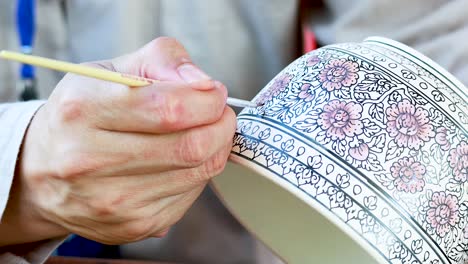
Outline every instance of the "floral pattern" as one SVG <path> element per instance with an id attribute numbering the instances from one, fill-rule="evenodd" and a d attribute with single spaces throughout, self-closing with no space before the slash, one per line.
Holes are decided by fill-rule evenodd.
<path id="1" fill-rule="evenodd" d="M 292 76 L 286 73 L 282 75 L 275 79 L 273 83 L 270 87 L 266 92 L 262 93 L 262 95 L 256 102 L 259 104 L 264 104 L 265 102 L 270 100 L 276 96 L 277 96 L 283 91 L 284 91 L 287 86 L 291 80 Z"/>
<path id="2" fill-rule="evenodd" d="M 321 72 L 319 76 L 322 85 L 327 91 L 331 91 L 339 89 L 343 87 L 343 86 L 348 87 L 356 83 L 358 78 L 358 65 L 356 62 L 348 61 L 344 59 L 336 59 L 330 61 Z"/>
<path id="3" fill-rule="evenodd" d="M 314 55 L 312 57 L 311 55 L 308 59 L 307 57 L 307 66 L 311 66 L 312 67 L 319 63 L 321 60 L 318 56 Z"/>
<path id="4" fill-rule="evenodd" d="M 369 153 L 369 146 L 365 143 L 361 143 L 356 146 L 352 147 L 351 145 L 349 149 L 349 154 L 352 158 L 360 161 L 364 161 L 368 159 Z"/>
<path id="5" fill-rule="evenodd" d="M 311 85 L 306 83 L 301 86 L 301 90 L 298 96 L 298 97 L 306 102 L 307 102 L 311 101 L 315 99 L 316 95 L 313 89 L 310 89 Z"/>
<path id="6" fill-rule="evenodd" d="M 347 136 L 351 137 L 355 135 L 363 133 L 363 126 L 361 119 L 362 106 L 352 102 L 348 102 L 348 103 L 336 100 L 331 100 L 328 104 L 324 106 L 323 111 L 320 115 L 317 123 L 325 130 L 328 137 L 331 137 L 332 140 L 343 139 Z"/>
<path id="7" fill-rule="evenodd" d="M 424 175 L 426 171 L 425 166 L 423 165 L 412 157 L 403 157 L 393 164 L 390 169 L 392 175 L 394 179 L 394 184 L 399 191 L 409 192 L 413 193 L 422 191 L 425 184 L 424 179 Z"/>
<path id="8" fill-rule="evenodd" d="M 440 145 L 441 149 L 445 151 L 449 150 L 451 146 L 449 140 L 447 139 L 448 133 L 447 128 L 443 127 L 439 127 L 436 131 L 436 135 L 435 138 L 436 142 Z"/>
<path id="9" fill-rule="evenodd" d="M 430 124 L 427 111 L 420 107 L 416 107 L 406 99 L 396 104 L 392 104 L 386 111 L 388 121 L 387 124 L 387 131 L 391 137 L 395 138 L 396 144 L 400 147 L 408 147 L 411 149 L 420 149 L 423 144 L 431 139 L 435 134 L 432 125 Z"/>
<path id="10" fill-rule="evenodd" d="M 437 192 L 432 195 L 432 198 L 429 202 L 429 206 L 430 208 L 427 212 L 427 220 L 433 228 L 435 228 L 438 235 L 442 237 L 444 236 L 455 226 L 459 219 L 458 212 L 459 207 L 457 197 L 453 195 L 442 192 Z"/>
<path id="11" fill-rule="evenodd" d="M 453 169 L 454 177 L 455 175 L 455 180 L 459 182 L 467 182 L 468 180 L 468 144 L 465 142 L 461 142 L 456 148 L 451 150 L 450 152 L 449 159 L 450 165 Z"/>
<path id="12" fill-rule="evenodd" d="M 233 152 L 249 162 L 253 161 L 303 192 L 341 220 L 345 229 L 368 242 L 369 246 L 387 259 L 389 263 L 464 263 L 468 258 L 468 175 L 468 99 L 461 93 L 466 87 L 456 87 L 437 71 L 419 66 L 426 63 L 405 54 L 390 44 L 371 42 L 344 44 L 325 47 L 304 56 L 283 70 L 255 99 L 266 104 L 255 109 L 245 109 L 238 117 L 238 130 L 235 136 Z"/>

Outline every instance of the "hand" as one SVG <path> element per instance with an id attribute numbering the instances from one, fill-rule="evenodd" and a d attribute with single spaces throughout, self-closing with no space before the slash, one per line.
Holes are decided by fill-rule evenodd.
<path id="1" fill-rule="evenodd" d="M 232 146 L 232 139 L 235 129 L 235 114 L 226 104 L 227 90 L 220 82 L 214 81 L 192 64 L 187 53 L 179 43 L 169 38 L 159 38 L 135 53 L 111 60 L 90 64 L 99 67 L 162 81 L 147 87 L 133 88 L 80 76 L 69 74 L 60 82 L 47 102 L 34 117 L 25 138 L 15 181 L 12 200 L 7 211 L 7 224 L 27 216 L 29 223 L 17 224 L 23 227 L 16 231 L 17 240 L 6 242 L 3 237 L 1 243 L 22 243 L 72 233 L 106 244 L 119 244 L 139 240 L 151 236 L 161 236 L 179 220 L 199 195 L 208 181 L 223 170 Z"/>

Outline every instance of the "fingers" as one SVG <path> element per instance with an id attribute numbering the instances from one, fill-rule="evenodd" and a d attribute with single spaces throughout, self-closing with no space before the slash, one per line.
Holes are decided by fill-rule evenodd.
<path id="1" fill-rule="evenodd" d="M 224 169 L 233 145 L 229 144 L 211 157 L 203 164 L 194 168 L 169 171 L 162 173 L 157 176 L 155 174 L 139 175 L 133 177 L 138 177 L 138 184 L 133 187 L 134 190 L 142 190 L 147 189 L 153 191 L 143 194 L 142 191 L 139 207 L 148 205 L 154 202 L 159 197 L 164 197 L 176 193 L 188 192 L 201 184 L 205 184 L 214 177 L 220 174 Z"/>
<path id="2" fill-rule="evenodd" d="M 189 55 L 185 48 L 175 39 L 168 37 L 161 37 L 152 41 L 136 52 L 131 54 L 120 57 L 116 59 L 112 60 L 112 64 L 116 71 L 138 75 L 147 78 L 170 81 L 185 81 L 189 82 L 210 79 L 210 77 L 193 64 Z"/>
<path id="3" fill-rule="evenodd" d="M 236 127 L 236 119 L 234 111 L 230 108 L 226 107 L 219 121 L 213 124 L 198 127 L 176 133 L 160 135 L 133 133 L 124 133 L 109 131 L 96 131 L 89 135 L 93 139 L 83 138 L 84 142 L 88 142 L 87 146 L 83 146 L 82 141 L 78 140 L 67 141 L 67 143 L 56 146 L 57 157 L 53 160 L 57 162 L 52 164 L 58 176 L 65 179 L 88 177 L 94 179 L 101 177 L 132 175 L 144 174 L 197 167 L 203 164 L 218 152 L 223 151 L 227 152 L 232 145 L 232 140 Z M 94 153 L 90 159 L 89 153 Z"/>
<path id="4" fill-rule="evenodd" d="M 135 213 L 133 218 L 129 218 L 129 211 L 126 212 L 112 213 L 120 210 L 117 206 L 110 207 L 110 211 L 106 208 L 103 215 L 95 215 L 96 209 L 102 210 L 101 203 L 97 208 L 92 204 L 86 208 L 81 207 L 81 211 L 87 211 L 87 217 L 76 216 L 72 215 L 65 216 L 63 225 L 68 229 L 72 229 L 81 235 L 90 239 L 106 244 L 119 244 L 137 241 L 152 236 L 163 236 L 169 229 L 173 225 L 179 220 L 190 207 L 200 194 L 204 188 L 206 184 L 201 184 L 186 192 L 168 197 L 162 197 L 158 201 L 141 208 L 136 212 L 131 210 L 130 213 Z M 126 216 L 121 218 L 119 215 Z M 97 217 L 88 217 L 93 215 Z M 70 222 L 68 219 L 74 219 Z"/>
<path id="5" fill-rule="evenodd" d="M 111 95 L 108 93 L 99 93 L 101 98 L 96 98 L 100 109 L 95 109 L 94 118 L 96 126 L 103 129 L 124 132 L 163 133 L 173 132 L 212 123 L 218 120 L 221 116 L 226 104 L 227 90 L 221 83 L 213 81 L 204 81 L 190 84 L 170 82 L 160 82 L 151 86 L 117 92 Z"/>
<path id="6" fill-rule="evenodd" d="M 77 121 L 81 123 L 87 123 L 91 126 L 106 130 L 125 132 L 158 133 L 167 133 L 182 130 L 215 122 L 220 118 L 226 105 L 227 91 L 226 87 L 217 81 L 203 81 L 189 84 L 180 82 L 159 82 L 150 86 L 133 89 L 120 85 L 78 76 L 67 76 L 64 81 L 69 89 L 56 91 L 50 99 L 54 108 L 49 113 L 57 116 L 60 123 Z"/>

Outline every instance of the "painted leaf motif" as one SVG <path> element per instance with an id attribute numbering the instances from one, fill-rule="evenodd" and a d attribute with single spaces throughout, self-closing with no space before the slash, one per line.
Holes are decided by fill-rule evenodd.
<path id="1" fill-rule="evenodd" d="M 349 179 L 350 181 L 350 175 L 346 173 L 347 174 L 338 174 L 336 178 L 336 181 L 339 187 L 343 189 L 344 189 L 350 186 Z"/>
<path id="2" fill-rule="evenodd" d="M 265 129 L 260 132 L 259 131 L 258 138 L 261 140 L 265 140 L 269 138 L 271 134 L 271 128 L 267 128 Z"/>
<path id="3" fill-rule="evenodd" d="M 400 92 L 399 91 L 396 91 L 392 92 L 389 96 L 389 103 L 395 103 L 400 102 L 403 98 Z"/>
<path id="4" fill-rule="evenodd" d="M 372 195 L 373 196 L 368 196 L 364 197 L 364 206 L 371 210 L 371 211 L 376 209 L 377 207 L 376 202 L 377 204 L 377 197 Z"/>
<path id="5" fill-rule="evenodd" d="M 310 133 L 314 131 L 318 128 L 317 124 L 316 119 L 310 118 L 306 118 L 305 120 L 299 121 L 294 124 L 293 123 L 293 127 L 301 131 L 308 133 Z"/>
<path id="6" fill-rule="evenodd" d="M 383 168 L 379 161 L 377 157 L 374 153 L 370 153 L 366 161 L 366 162 L 363 163 L 363 168 L 369 171 L 380 172 L 378 171 L 383 171 Z"/>
<path id="7" fill-rule="evenodd" d="M 439 102 L 441 102 L 445 101 L 445 97 L 444 97 L 443 93 L 438 90 L 433 90 L 431 93 L 434 99 L 435 100 Z"/>
<path id="8" fill-rule="evenodd" d="M 375 66 L 374 68 L 374 65 L 370 64 L 367 62 L 363 60 L 362 62 L 361 60 L 361 67 L 365 69 L 370 71 L 374 70 Z"/>
<path id="9" fill-rule="evenodd" d="M 350 92 L 349 88 L 342 88 L 338 90 L 334 90 L 333 93 L 334 96 L 340 99 L 351 99 L 351 90 Z"/>
<path id="10" fill-rule="evenodd" d="M 322 90 L 318 93 L 317 98 L 315 102 L 317 106 L 318 105 L 325 103 L 323 102 L 328 102 L 330 99 L 330 93 L 325 90 Z"/>
<path id="11" fill-rule="evenodd" d="M 322 165 L 322 159 L 321 155 L 318 155 L 314 156 L 309 156 L 307 159 L 307 165 L 312 168 L 315 169 L 319 169 Z"/>
<path id="12" fill-rule="evenodd" d="M 293 150 L 294 148 L 294 141 L 293 139 L 290 139 L 286 140 L 287 141 L 281 143 L 281 149 L 287 152 L 289 152 Z"/>
<path id="13" fill-rule="evenodd" d="M 377 173 L 379 174 L 374 174 L 374 175 L 379 183 L 380 183 L 385 187 L 386 187 L 390 190 L 394 189 L 395 186 L 393 184 L 394 179 L 393 178 L 389 173 Z"/>
<path id="14" fill-rule="evenodd" d="M 363 130 L 365 135 L 370 138 L 376 135 L 381 130 L 379 126 L 374 122 L 367 118 L 366 118 L 362 120 L 364 126 Z"/>
<path id="15" fill-rule="evenodd" d="M 421 239 L 416 239 L 418 240 L 413 240 L 411 244 L 411 250 L 416 254 L 420 254 L 422 252 L 423 240 Z"/>
<path id="16" fill-rule="evenodd" d="M 399 234 L 402 230 L 402 219 L 400 218 L 394 218 L 396 219 L 392 219 L 389 224 L 390 229 L 397 234 Z"/>
<path id="17" fill-rule="evenodd" d="M 448 255 L 451 259 L 460 263 L 467 263 L 468 261 L 468 244 L 466 243 L 461 243 L 452 248 Z"/>
<path id="18" fill-rule="evenodd" d="M 392 141 L 389 141 L 388 148 L 386 154 L 385 160 L 388 161 L 396 158 L 397 157 L 401 156 L 402 152 L 403 154 L 404 149 L 397 146 L 394 140 L 390 140 Z"/>
<path id="19" fill-rule="evenodd" d="M 424 105 L 428 103 L 429 102 L 418 93 L 411 89 L 409 89 L 407 90 L 410 95 L 411 99 L 415 101 L 417 103 L 415 104 Z"/>
<path id="20" fill-rule="evenodd" d="M 369 108 L 369 115 L 374 119 L 382 123 L 385 123 L 384 118 L 385 114 L 384 113 L 384 107 L 383 103 L 373 103 Z"/>
<path id="21" fill-rule="evenodd" d="M 290 123 L 292 118 L 294 117 L 294 113 L 289 110 L 291 109 L 285 109 L 284 111 L 279 113 L 278 118 L 280 121 L 286 124 L 288 124 Z"/>
<path id="22" fill-rule="evenodd" d="M 381 94 L 397 86 L 389 80 L 385 78 L 382 74 L 378 73 L 367 73 L 365 76 L 363 81 L 356 86 L 356 90 L 363 91 L 373 92 L 377 92 Z"/>
<path id="23" fill-rule="evenodd" d="M 345 156 L 346 152 L 346 144 L 347 142 L 343 140 L 335 140 L 337 141 L 333 141 L 332 146 L 333 150 L 335 150 L 337 154 L 343 157 Z"/>
<path id="24" fill-rule="evenodd" d="M 326 136 L 326 131 L 321 131 L 317 134 L 316 139 L 317 141 L 325 145 L 326 144 L 328 144 L 331 140 L 330 138 Z"/>
<path id="25" fill-rule="evenodd" d="M 426 168 L 425 181 L 428 183 L 434 184 L 438 185 L 440 181 L 438 176 L 439 176 L 435 167 L 431 165 L 427 165 Z"/>
<path id="26" fill-rule="evenodd" d="M 403 69 L 402 72 L 402 76 L 407 79 L 414 80 L 416 80 L 416 76 L 410 71 Z"/>
<path id="27" fill-rule="evenodd" d="M 354 95 L 357 101 L 361 103 L 367 100 L 371 99 L 371 98 L 368 92 L 365 92 L 355 91 Z"/>
<path id="28" fill-rule="evenodd" d="M 372 137 L 371 141 L 368 143 L 369 147 L 373 149 L 374 152 L 381 153 L 383 152 L 383 148 L 385 147 L 386 139 L 386 135 L 387 134 L 383 133 L 382 134 Z"/>

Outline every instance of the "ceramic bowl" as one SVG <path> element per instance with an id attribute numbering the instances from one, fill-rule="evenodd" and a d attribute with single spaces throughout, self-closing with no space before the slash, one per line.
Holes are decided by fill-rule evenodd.
<path id="1" fill-rule="evenodd" d="M 327 46 L 307 54 L 296 60 L 275 77 L 253 100 L 265 104 L 257 109 L 244 109 L 238 116 L 238 125 L 230 160 L 224 173 L 215 179 L 213 184 L 220 197 L 241 223 L 288 263 L 468 263 L 468 121 L 467 90 L 465 86 L 431 60 L 409 47 L 388 39 L 375 37 L 359 43 L 349 43 Z"/>

